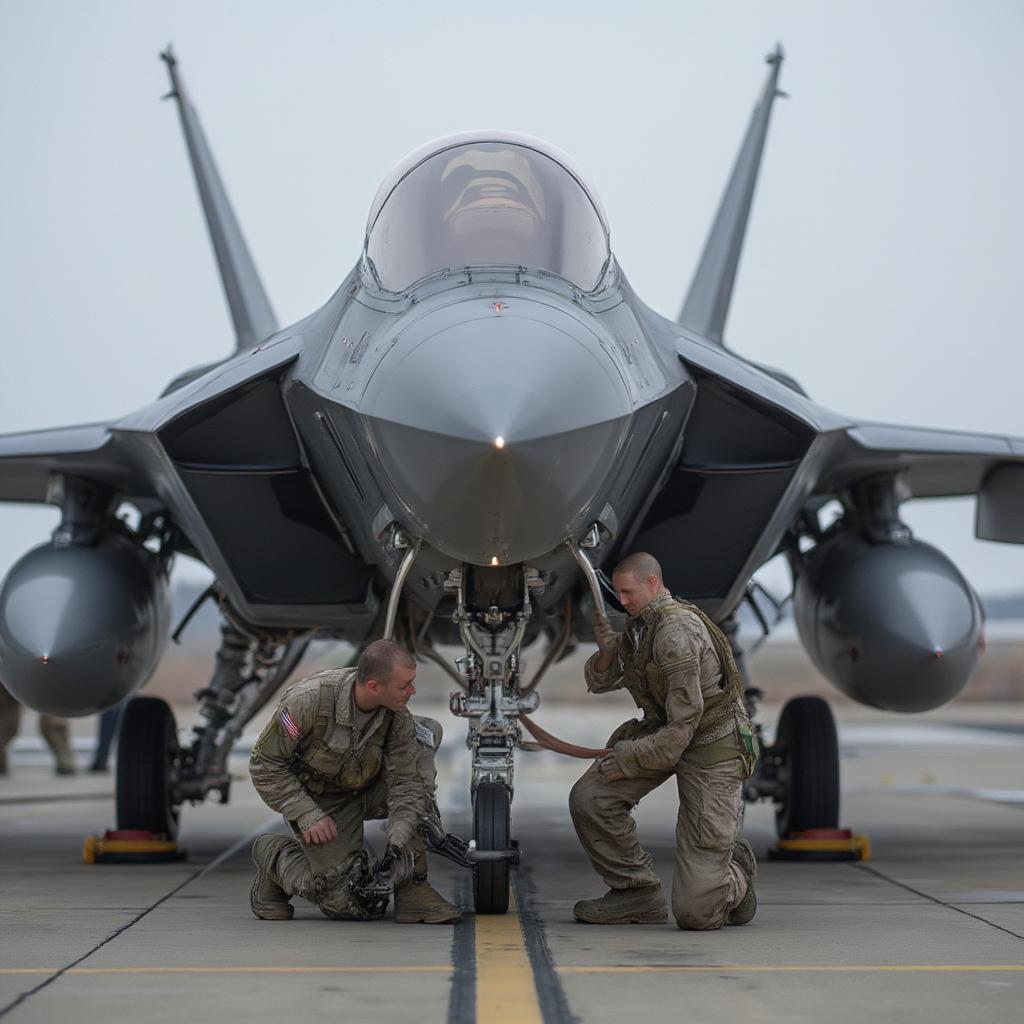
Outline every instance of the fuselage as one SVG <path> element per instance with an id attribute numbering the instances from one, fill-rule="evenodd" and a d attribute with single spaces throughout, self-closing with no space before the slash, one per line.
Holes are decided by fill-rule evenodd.
<path id="1" fill-rule="evenodd" d="M 359 268 L 317 318 L 332 328 L 316 345 L 307 344 L 283 392 L 316 477 L 369 562 L 385 564 L 389 532 L 398 527 L 425 545 L 419 564 L 430 573 L 463 564 L 491 567 L 522 563 L 553 571 L 567 557 L 562 548 L 596 522 L 617 539 L 671 463 L 694 395 L 693 383 L 674 352 L 651 341 L 626 285 L 615 272 L 600 296 L 584 297 L 567 282 L 551 275 L 482 267 L 428 279 L 398 298 L 383 301 Z"/>

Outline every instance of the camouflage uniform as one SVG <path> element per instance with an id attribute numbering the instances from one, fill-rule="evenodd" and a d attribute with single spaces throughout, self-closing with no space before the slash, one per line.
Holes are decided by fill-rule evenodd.
<path id="1" fill-rule="evenodd" d="M 617 659 L 604 674 L 595 668 L 600 651 L 588 660 L 585 672 L 588 689 L 596 694 L 626 687 L 645 716 L 620 725 L 607 742 L 625 779 L 607 780 L 596 763 L 579 779 L 570 793 L 570 808 L 575 829 L 593 865 L 613 891 L 660 885 L 650 857 L 640 845 L 630 810 L 648 793 L 674 775 L 681 799 L 676 828 L 677 853 L 673 879 L 672 911 L 680 928 L 703 929 L 719 928 L 747 894 L 747 874 L 732 859 L 742 807 L 742 781 L 751 774 L 756 757 L 756 742 L 742 703 L 740 678 L 727 642 L 718 629 L 696 607 L 664 594 L 651 601 L 619 634 Z"/>
<path id="2" fill-rule="evenodd" d="M 258 840 L 253 856 L 288 896 L 299 895 L 318 905 L 327 916 L 342 918 L 362 916 L 346 894 L 345 881 L 364 872 L 363 820 L 388 818 L 388 843 L 415 853 L 415 881 L 426 882 L 426 846 L 416 827 L 426 815 L 439 816 L 434 799 L 436 772 L 433 756 L 442 736 L 440 723 L 380 707 L 366 716 L 362 730 L 358 730 L 353 698 L 355 669 L 323 671 L 293 685 L 283 696 L 274 715 L 253 747 L 249 768 L 255 788 L 268 806 L 281 812 L 296 838 L 269 835 Z M 333 818 L 337 828 L 337 838 L 320 846 L 303 842 L 302 832 L 327 815 Z"/>
<path id="3" fill-rule="evenodd" d="M 77 773 L 70 741 L 68 722 L 64 719 L 41 713 L 39 717 L 39 732 L 55 757 L 57 773 L 61 775 L 72 775 Z M 8 770 L 7 748 L 18 732 L 21 714 L 21 706 L 11 694 L 0 683 L 0 775 L 7 774 Z"/>

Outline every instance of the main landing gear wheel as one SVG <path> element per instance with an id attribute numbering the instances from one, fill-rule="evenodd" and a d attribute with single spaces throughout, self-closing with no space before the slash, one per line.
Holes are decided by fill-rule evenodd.
<path id="1" fill-rule="evenodd" d="M 510 830 L 510 795 L 508 787 L 501 783 L 482 783 L 477 787 L 474 804 L 474 836 L 477 850 L 509 850 L 511 841 Z M 510 866 L 507 860 L 476 863 L 474 870 L 474 908 L 478 914 L 505 914 L 509 909 L 509 893 Z"/>
<path id="2" fill-rule="evenodd" d="M 178 750 L 177 732 L 172 709 L 163 699 L 137 696 L 127 704 L 123 713 L 118 737 L 116 795 L 118 829 L 137 829 L 165 835 L 170 839 L 176 838 L 179 820 L 179 807 L 174 801 L 174 788 Z"/>
<path id="3" fill-rule="evenodd" d="M 780 717 L 774 746 L 771 752 L 777 760 L 777 775 L 782 791 L 782 800 L 776 811 L 776 828 L 780 839 L 810 829 L 839 827 L 839 747 L 834 719 L 828 703 L 819 697 L 808 696 L 791 699 L 784 707 Z"/>

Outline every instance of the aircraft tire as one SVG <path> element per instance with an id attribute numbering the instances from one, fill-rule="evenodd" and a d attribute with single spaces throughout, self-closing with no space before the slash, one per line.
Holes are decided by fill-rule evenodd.
<path id="1" fill-rule="evenodd" d="M 177 732 L 173 711 L 163 699 L 151 697 L 135 697 L 125 707 L 118 736 L 116 790 L 117 823 L 119 829 L 139 829 L 176 838 L 179 824 L 179 808 L 173 801 L 173 770 L 178 751 Z"/>
<path id="2" fill-rule="evenodd" d="M 776 828 L 780 839 L 810 829 L 839 827 L 839 748 L 834 718 L 827 701 L 815 696 L 793 698 L 783 707 L 777 729 L 774 751 L 780 762 L 780 772 L 785 784 L 785 798 L 776 811 Z"/>
<path id="3" fill-rule="evenodd" d="M 474 804 L 474 836 L 478 850 L 506 850 L 510 848 L 510 792 L 503 783 L 481 783 L 477 788 Z M 481 862 L 474 866 L 474 910 L 480 914 L 506 914 L 509 906 L 509 891 L 510 867 L 507 861 Z"/>

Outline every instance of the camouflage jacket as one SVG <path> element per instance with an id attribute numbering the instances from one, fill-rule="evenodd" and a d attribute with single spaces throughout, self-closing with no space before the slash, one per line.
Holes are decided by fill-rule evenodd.
<path id="1" fill-rule="evenodd" d="M 619 636 L 617 658 L 603 674 L 595 668 L 600 651 L 587 660 L 585 674 L 588 690 L 599 693 L 626 687 L 645 716 L 642 721 L 634 720 L 619 727 L 608 741 L 624 774 L 631 777 L 646 771 L 672 771 L 683 758 L 699 764 L 711 764 L 742 753 L 736 731 L 742 723 L 749 733 L 749 723 L 739 697 L 741 685 L 731 655 L 725 656 L 728 671 L 723 671 L 722 659 L 704 619 L 693 606 L 680 602 L 667 593 L 656 598 L 636 616 L 631 618 Z M 719 633 L 719 644 L 728 643 Z"/>
<path id="2" fill-rule="evenodd" d="M 302 830 L 325 816 L 315 796 L 363 791 L 383 774 L 386 781 L 390 842 L 404 846 L 414 834 L 423 807 L 425 784 L 415 768 L 418 754 L 414 718 L 408 711 L 394 712 L 378 707 L 359 735 L 353 723 L 354 668 L 321 672 L 295 683 L 283 695 L 274 714 L 253 747 L 249 771 L 258 794 L 271 807 Z"/>

